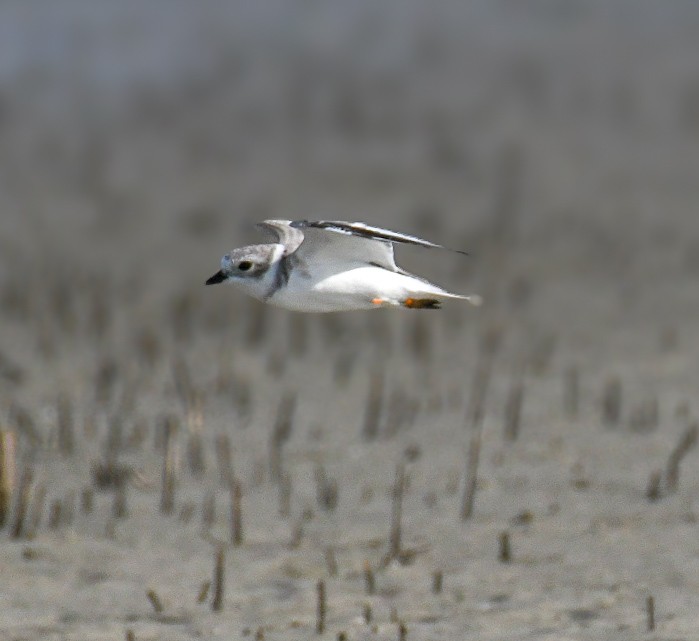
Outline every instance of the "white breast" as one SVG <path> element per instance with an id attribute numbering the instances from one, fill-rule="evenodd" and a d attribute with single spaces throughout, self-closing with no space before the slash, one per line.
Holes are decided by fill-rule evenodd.
<path id="1" fill-rule="evenodd" d="M 270 298 L 269 302 L 278 306 L 297 311 L 324 312 L 369 309 L 376 307 L 373 299 L 383 299 L 386 303 L 397 305 L 417 291 L 435 295 L 443 291 L 415 278 L 374 266 L 364 265 L 338 272 L 326 273 L 314 271 L 310 274 L 302 269 L 294 269 L 287 285 Z"/>

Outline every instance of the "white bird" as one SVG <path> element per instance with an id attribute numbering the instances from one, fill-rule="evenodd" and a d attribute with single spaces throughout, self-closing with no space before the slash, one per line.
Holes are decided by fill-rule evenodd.
<path id="1" fill-rule="evenodd" d="M 257 225 L 275 236 L 276 242 L 249 246 L 233 250 L 222 257 L 219 270 L 206 281 L 206 285 L 225 283 L 233 284 L 257 299 L 290 310 L 304 312 L 327 312 L 369 309 L 391 306 L 415 309 L 438 309 L 441 299 L 462 299 L 478 306 L 481 302 L 481 297 L 454 294 L 399 268 L 394 262 L 393 243 L 405 243 L 431 248 L 444 247 L 410 235 L 399 233 L 357 222 L 267 220 Z"/>

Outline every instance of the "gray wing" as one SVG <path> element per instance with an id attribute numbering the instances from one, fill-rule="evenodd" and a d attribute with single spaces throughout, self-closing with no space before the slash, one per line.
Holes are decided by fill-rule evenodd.
<path id="1" fill-rule="evenodd" d="M 292 226 L 292 221 L 278 220 L 266 220 L 257 224 L 257 227 L 263 230 L 277 239 L 277 242 L 285 246 L 284 256 L 287 256 L 295 252 L 304 241 L 304 232 Z"/>
<path id="2" fill-rule="evenodd" d="M 410 235 L 368 225 L 361 222 L 329 221 L 310 221 L 303 220 L 290 222 L 291 228 L 302 229 L 321 229 L 372 241 L 383 241 L 383 243 L 397 243 L 410 244 L 430 248 L 448 249 L 441 245 Z M 448 250 L 467 255 L 467 252 L 459 250 Z"/>
<path id="3" fill-rule="evenodd" d="M 296 252 L 296 256 L 301 260 L 328 261 L 326 263 L 344 267 L 354 264 L 373 264 L 391 271 L 400 271 L 394 260 L 392 241 L 379 235 L 370 234 L 368 230 L 373 229 L 389 234 L 388 230 L 380 230 L 356 223 L 321 221 L 294 221 L 290 223 L 292 230 L 303 233 L 305 239 Z"/>

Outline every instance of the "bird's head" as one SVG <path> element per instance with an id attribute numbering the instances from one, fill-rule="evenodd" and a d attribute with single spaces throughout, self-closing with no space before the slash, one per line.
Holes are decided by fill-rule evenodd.
<path id="1" fill-rule="evenodd" d="M 253 296 L 262 296 L 266 288 L 264 281 L 271 267 L 279 259 L 276 255 L 278 251 L 276 245 L 255 245 L 232 250 L 222 257 L 219 271 L 214 274 L 206 281 L 205 285 L 212 285 L 222 283 L 234 284 L 244 289 Z"/>

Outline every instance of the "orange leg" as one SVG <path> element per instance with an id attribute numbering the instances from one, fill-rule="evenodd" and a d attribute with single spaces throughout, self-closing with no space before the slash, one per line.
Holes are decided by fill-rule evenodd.
<path id="1" fill-rule="evenodd" d="M 441 304 L 439 300 L 435 299 L 423 299 L 407 298 L 401 303 L 404 307 L 412 309 L 439 309 Z"/>

